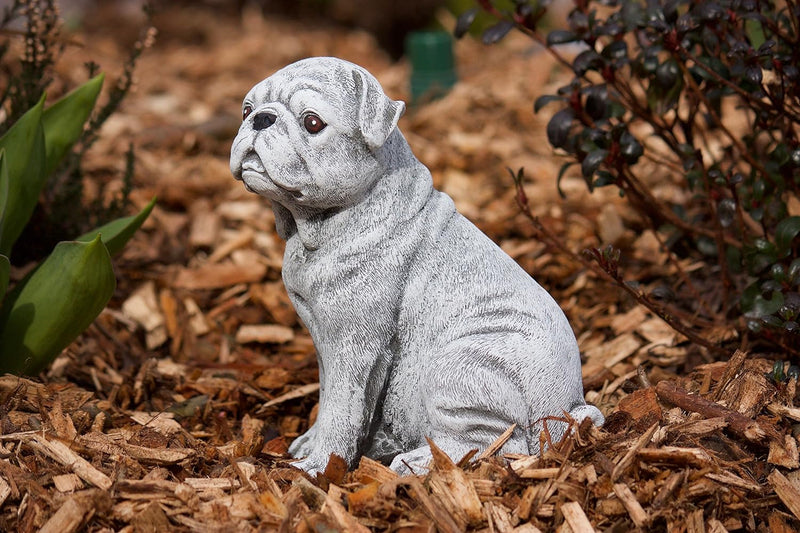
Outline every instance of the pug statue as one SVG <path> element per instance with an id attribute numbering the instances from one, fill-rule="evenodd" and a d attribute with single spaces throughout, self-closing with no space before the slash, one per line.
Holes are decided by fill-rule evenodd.
<path id="1" fill-rule="evenodd" d="M 479 229 L 456 211 L 452 198 L 433 188 L 430 171 L 416 159 L 397 125 L 406 105 L 386 97 L 378 81 L 363 68 L 338 58 L 318 57 L 292 63 L 253 87 L 242 102 L 243 121 L 231 148 L 230 169 L 247 189 L 271 200 L 278 235 L 286 241 L 282 277 L 294 307 L 313 338 L 318 355 L 320 392 L 317 421 L 290 445 L 289 453 L 301 459 L 296 465 L 312 474 L 324 469 L 331 454 L 337 454 L 353 467 L 362 454 L 384 462 L 400 473 L 425 470 L 432 457 L 427 437 L 456 461 L 473 449 L 484 450 L 513 424 L 517 424 L 501 453 L 538 454 L 541 431 L 546 423 L 550 439 L 558 439 L 568 428 L 566 414 L 578 423 L 588 416 L 596 425 L 604 421 L 599 409 L 584 402 L 578 345 L 565 315 L 549 294 Z"/>

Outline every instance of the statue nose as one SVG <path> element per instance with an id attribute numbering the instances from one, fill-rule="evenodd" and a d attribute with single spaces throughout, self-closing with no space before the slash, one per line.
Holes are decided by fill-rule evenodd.
<path id="1" fill-rule="evenodd" d="M 258 131 L 263 130 L 273 125 L 277 118 L 275 114 L 268 112 L 260 112 L 254 116 L 253 123 L 253 129 Z"/>

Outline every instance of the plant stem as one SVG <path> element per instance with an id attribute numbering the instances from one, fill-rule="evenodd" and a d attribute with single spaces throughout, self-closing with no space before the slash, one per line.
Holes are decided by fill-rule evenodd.
<path id="1" fill-rule="evenodd" d="M 580 254 L 575 253 L 565 246 L 555 234 L 542 224 L 538 217 L 531 212 L 528 203 L 519 199 L 526 196 L 518 194 L 517 198 L 518 204 L 522 212 L 531 222 L 537 237 L 548 245 L 570 257 L 601 277 L 615 284 L 633 297 L 637 302 L 645 307 L 667 323 L 668 325 L 694 343 L 720 355 L 729 355 L 728 351 L 697 334 L 670 313 L 667 309 L 651 300 L 647 295 L 636 290 L 625 282 L 618 274 L 609 272 L 593 261 Z M 518 189 L 522 187 L 522 179 L 517 184 Z"/>

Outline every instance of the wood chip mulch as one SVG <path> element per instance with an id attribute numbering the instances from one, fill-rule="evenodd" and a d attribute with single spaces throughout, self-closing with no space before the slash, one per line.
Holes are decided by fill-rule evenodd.
<path id="1" fill-rule="evenodd" d="M 69 533 L 75 531 L 554 531 L 787 532 L 800 530 L 800 470 L 795 379 L 775 380 L 772 361 L 782 355 L 736 352 L 720 362 L 577 265 L 530 238 L 534 233 L 517 209 L 506 167 L 527 169 L 526 192 L 535 213 L 576 250 L 613 244 L 623 251 L 623 269 L 645 289 L 658 288 L 671 267 L 661 259 L 659 244 L 612 190 L 588 194 L 580 177 L 568 175 L 560 182 L 567 199 L 560 199 L 554 181 L 562 162 L 553 156 L 543 132 L 548 116 L 531 113 L 535 97 L 558 87 L 566 73 L 526 39 L 514 37 L 493 49 L 465 39 L 456 45 L 461 81 L 445 99 L 410 108 L 400 125 L 419 158 L 431 168 L 437 186 L 449 193 L 463 211 L 552 292 L 570 318 L 581 346 L 586 397 L 608 417 L 602 429 L 583 424 L 541 456 L 467 457 L 456 463 L 436 449 L 432 471 L 404 477 L 365 457 L 353 472 L 334 457 L 324 474 L 312 479 L 291 466 L 286 447 L 315 420 L 318 384 L 313 342 L 297 319 L 280 282 L 282 250 L 268 206 L 231 179 L 227 166 L 228 149 L 239 122 L 240 99 L 251 86 L 280 66 L 306 55 L 337 55 L 364 65 L 375 73 L 393 97 L 407 99 L 408 65 L 390 62 L 367 34 L 264 17 L 249 11 L 238 21 L 198 9 L 164 13 L 158 21 L 161 40 L 141 60 L 136 91 L 107 125 L 87 161 L 87 200 L 116 191 L 129 142 L 135 142 L 137 160 L 134 202 L 139 207 L 157 194 L 159 206 L 116 263 L 119 285 L 111 304 L 91 327 L 37 380 L 0 375 L 0 531 Z M 77 34 L 85 46 L 68 50 L 57 71 L 65 86 L 83 78 L 83 63 L 91 56 L 113 75 L 126 49 L 105 19 Z M 670 183 L 655 183 L 657 195 L 678 194 Z M 718 341 L 731 340 L 736 333 L 719 327 Z M 686 264 L 686 273 L 703 266 Z"/>
<path id="2" fill-rule="evenodd" d="M 800 409 L 792 406 L 796 382 L 777 387 L 768 377 L 769 365 L 739 352 L 730 362 L 700 365 L 689 378 L 642 387 L 624 397 L 602 430 L 586 424 L 541 456 L 489 457 L 455 464 L 435 447 L 435 463 L 430 473 L 404 477 L 365 457 L 352 473 L 334 457 L 324 474 L 313 480 L 291 466 L 285 454 L 286 440 L 281 435 L 268 440 L 269 424 L 259 417 L 244 413 L 240 420 L 224 420 L 223 397 L 231 404 L 244 404 L 243 397 L 262 395 L 245 373 L 207 371 L 193 377 L 190 368 L 167 359 L 149 361 L 131 386 L 134 392 L 154 387 L 186 392 L 200 388 L 204 393 L 160 412 L 125 410 L 76 385 L 60 383 L 44 384 L 9 376 L 0 379 L 4 410 L 0 470 L 0 498 L 4 530 L 75 532 L 88 523 L 88 530 L 160 531 L 164 530 L 229 531 L 277 530 L 286 531 L 545 531 L 644 530 L 689 531 L 795 531 L 800 519 L 800 463 L 791 425 L 800 419 Z M 284 402 L 295 401 L 300 394 L 295 391 L 266 403 L 266 419 Z M 191 423 L 211 409 L 220 420 L 216 428 Z M 214 444 L 227 429 L 229 441 Z"/>

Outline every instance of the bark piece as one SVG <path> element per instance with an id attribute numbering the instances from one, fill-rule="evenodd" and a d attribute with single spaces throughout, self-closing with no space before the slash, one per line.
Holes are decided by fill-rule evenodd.
<path id="1" fill-rule="evenodd" d="M 355 474 L 362 484 L 366 484 L 374 482 L 381 484 L 385 484 L 398 478 L 398 474 L 394 471 L 379 462 L 362 455 Z"/>
<path id="2" fill-rule="evenodd" d="M 83 481 L 75 474 L 65 474 L 53 476 L 53 481 L 55 488 L 61 492 L 73 492 L 83 487 Z"/>
<path id="3" fill-rule="evenodd" d="M 728 531 L 725 527 L 721 521 L 711 518 L 713 519 L 708 520 L 708 533 L 728 533 Z"/>
<path id="4" fill-rule="evenodd" d="M 637 390 L 626 396 L 620 400 L 618 407 L 620 411 L 630 414 L 635 423 L 637 428 L 648 427 L 661 419 L 662 413 L 661 407 L 658 402 L 655 391 L 652 387 Z"/>
<path id="5" fill-rule="evenodd" d="M 242 325 L 237 332 L 235 339 L 237 343 L 243 344 L 255 342 L 263 343 L 282 344 L 288 343 L 294 339 L 294 331 L 288 327 L 275 324 L 261 324 L 257 325 Z"/>
<path id="6" fill-rule="evenodd" d="M 611 368 L 616 364 L 626 359 L 634 353 L 641 347 L 642 343 L 633 333 L 629 333 L 620 336 L 608 342 L 586 351 L 585 355 L 588 361 L 587 366 L 591 365 L 594 371 L 587 374 L 591 375 L 603 368 Z M 599 366 L 595 363 L 599 362 Z"/>
<path id="7" fill-rule="evenodd" d="M 193 215 L 190 228 L 189 239 L 189 244 L 193 247 L 204 247 L 209 248 L 219 241 L 219 235 L 222 224 L 221 216 L 215 212 L 209 210 L 207 211 L 198 211 Z"/>
<path id="8" fill-rule="evenodd" d="M 249 227 L 245 227 L 240 231 L 235 232 L 233 236 L 218 246 L 208 258 L 209 263 L 217 263 L 233 253 L 233 252 L 251 244 L 254 238 L 254 233 Z"/>
<path id="9" fill-rule="evenodd" d="M 248 265 L 238 265 L 230 262 L 206 264 L 196 269 L 181 269 L 172 285 L 176 288 L 181 288 L 191 290 L 226 288 L 241 283 L 248 283 L 261 281 L 267 272 L 267 267 L 260 263 L 256 263 Z"/>
<path id="10" fill-rule="evenodd" d="M 762 410 L 774 397 L 776 393 L 776 389 L 768 380 L 756 362 L 745 361 L 743 365 L 744 369 L 720 394 L 719 401 L 725 405 L 747 417 L 752 418 L 758 415 Z"/>
<path id="11" fill-rule="evenodd" d="M 275 322 L 284 326 L 293 327 L 297 322 L 297 314 L 289 298 L 286 289 L 281 281 L 261 284 L 255 284 L 251 286 L 249 291 L 251 298 L 265 308 L 269 313 Z"/>
<path id="12" fill-rule="evenodd" d="M 155 282 L 149 280 L 135 290 L 122 304 L 122 311 L 125 316 L 131 319 L 142 327 L 146 334 L 146 344 L 148 349 L 153 349 L 164 343 L 167 339 L 167 333 L 164 316 L 159 306 L 156 291 Z"/>
<path id="13" fill-rule="evenodd" d="M 411 495 L 422 508 L 426 515 L 433 520 L 439 530 L 444 533 L 457 533 L 463 531 L 448 512 L 438 503 L 434 500 L 421 483 L 417 477 L 411 477 L 408 485 Z"/>
<path id="14" fill-rule="evenodd" d="M 687 529 L 687 533 L 706 533 L 705 524 L 703 518 L 703 511 L 701 508 L 689 513 L 686 524 Z"/>
<path id="15" fill-rule="evenodd" d="M 664 482 L 652 502 L 652 507 L 657 509 L 665 505 L 669 499 L 670 501 L 677 489 L 685 483 L 687 472 L 685 469 L 680 472 L 673 472 Z"/>
<path id="16" fill-rule="evenodd" d="M 569 502 L 564 504 L 559 508 L 566 521 L 573 533 L 594 533 L 595 530 L 578 502 Z"/>
<path id="17" fill-rule="evenodd" d="M 629 466 L 638 452 L 640 450 L 649 443 L 660 424 L 655 423 L 646 431 L 639 438 L 631 449 L 624 455 L 614 467 L 611 476 L 612 481 L 617 480 L 620 476 Z"/>
<path id="18" fill-rule="evenodd" d="M 724 470 L 719 472 L 712 472 L 705 474 L 706 478 L 713 480 L 719 483 L 728 485 L 754 492 L 763 492 L 762 486 L 754 481 L 744 479 L 730 472 Z"/>
<path id="19" fill-rule="evenodd" d="M 768 457 L 767 461 L 772 464 L 791 469 L 795 469 L 800 467 L 800 456 L 798 452 L 797 440 L 790 435 L 784 435 L 782 440 L 778 438 L 770 440 Z"/>
<path id="20" fill-rule="evenodd" d="M 87 518 L 94 513 L 94 503 L 92 499 L 84 497 L 73 496 L 67 499 L 43 526 L 38 533 L 72 533 L 79 530 Z"/>
<path id="21" fill-rule="evenodd" d="M 477 460 L 488 458 L 494 456 L 510 438 L 517 427 L 517 423 L 513 424 L 506 430 L 489 446 L 478 456 Z"/>
<path id="22" fill-rule="evenodd" d="M 718 382 L 710 398 L 714 401 L 719 400 L 722 394 L 733 379 L 742 367 L 747 356 L 747 352 L 740 350 L 736 350 L 727 363 L 722 376 Z"/>
<path id="23" fill-rule="evenodd" d="M 325 500 L 323 507 L 322 512 L 326 516 L 339 526 L 340 531 L 344 531 L 356 533 L 370 533 L 370 529 L 361 524 L 350 514 L 346 511 L 342 504 L 329 494 Z"/>
<path id="24" fill-rule="evenodd" d="M 31 435 L 30 445 L 35 448 L 44 453 L 63 465 L 69 467 L 76 474 L 84 480 L 93 485 L 99 488 L 107 490 L 112 486 L 112 482 L 110 478 L 74 452 L 65 444 L 56 440 L 50 440 L 40 434 Z"/>
<path id="25" fill-rule="evenodd" d="M 9 484 L 3 477 L 0 477 L 0 508 L 2 508 L 3 504 L 12 492 L 11 486 Z"/>
<path id="26" fill-rule="evenodd" d="M 700 448 L 675 447 L 669 446 L 664 446 L 660 448 L 641 449 L 637 452 L 637 456 L 640 460 L 649 463 L 674 464 L 684 466 L 690 466 L 700 468 L 713 466 L 714 462 L 707 452 Z"/>
<path id="27" fill-rule="evenodd" d="M 467 526 L 476 526 L 484 521 L 482 504 L 473 485 L 461 469 L 456 466 L 453 462 L 432 440 L 427 439 L 433 456 L 433 468 L 428 479 L 431 495 L 439 500 L 443 506 L 458 524 L 462 530 Z"/>
<path id="28" fill-rule="evenodd" d="M 800 488 L 786 478 L 781 472 L 776 469 L 767 478 L 773 487 L 777 495 L 790 511 L 794 514 L 795 518 L 800 519 Z"/>
<path id="29" fill-rule="evenodd" d="M 143 510 L 136 514 L 131 521 L 134 531 L 168 531 L 170 528 L 170 522 L 165 512 L 157 502 L 153 501 L 145 506 Z"/>
<path id="30" fill-rule="evenodd" d="M 637 527 L 642 528 L 646 527 L 649 522 L 649 516 L 644 510 L 641 505 L 627 485 L 623 483 L 615 483 L 613 486 L 614 493 L 620 500 L 627 511 L 631 519 Z"/>
<path id="31" fill-rule="evenodd" d="M 541 468 L 537 469 L 526 469 L 519 472 L 518 474 L 521 478 L 526 479 L 552 479 L 556 478 L 561 470 L 560 468 Z"/>
<path id="32" fill-rule="evenodd" d="M 490 528 L 499 533 L 510 533 L 514 531 L 514 527 L 512 523 L 512 519 L 509 510 L 504 506 L 502 504 L 489 501 L 484 504 L 484 511 L 489 520 Z"/>
<path id="33" fill-rule="evenodd" d="M 314 383 L 312 384 L 304 385 L 292 390 L 269 401 L 262 405 L 257 414 L 261 414 L 268 408 L 282 403 L 309 395 L 319 391 L 320 387 L 320 383 Z"/>

